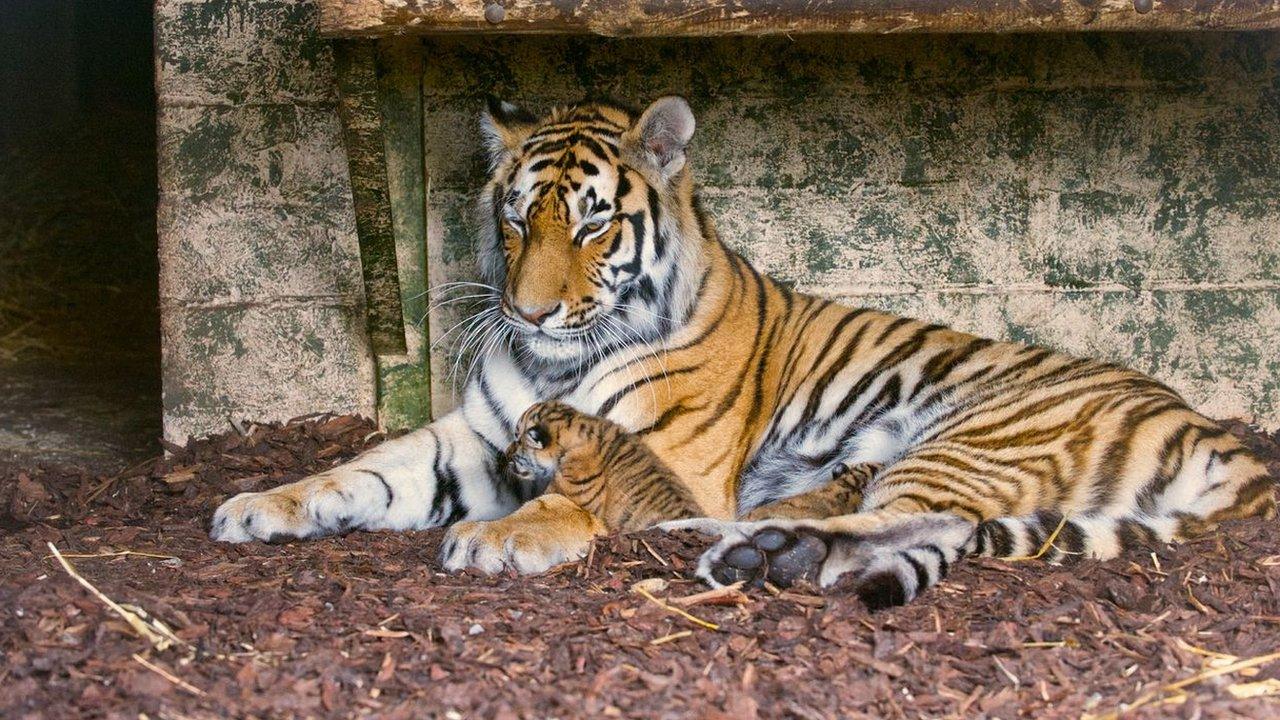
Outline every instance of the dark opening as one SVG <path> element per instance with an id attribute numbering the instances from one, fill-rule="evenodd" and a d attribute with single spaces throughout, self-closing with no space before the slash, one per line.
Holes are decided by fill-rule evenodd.
<path id="1" fill-rule="evenodd" d="M 68 462 L 107 472 L 155 452 L 160 434 L 160 366 L 155 218 L 156 182 L 151 4 L 145 0 L 98 0 L 0 2 L 0 130 L 0 462 Z"/>

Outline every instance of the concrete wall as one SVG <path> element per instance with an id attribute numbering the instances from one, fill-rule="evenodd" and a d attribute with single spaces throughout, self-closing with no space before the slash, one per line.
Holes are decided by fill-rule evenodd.
<path id="1" fill-rule="evenodd" d="M 165 434 L 172 441 L 229 428 L 228 418 L 281 419 L 321 410 L 373 414 L 375 389 L 350 185 L 337 110 L 331 47 L 314 36 L 315 11 L 311 3 L 292 0 L 159 0 L 156 4 L 158 123 L 160 194 L 158 224 L 160 242 Z"/>
<path id="2" fill-rule="evenodd" d="M 1211 415 L 1258 418 L 1274 428 L 1280 417 L 1280 34 L 898 36 L 646 41 L 541 38 L 428 40 L 424 84 L 432 282 L 469 277 L 472 259 L 466 207 L 483 174 L 473 120 L 484 92 L 497 94 L 539 111 L 595 92 L 640 105 L 665 92 L 686 94 L 700 120 L 691 161 L 723 236 L 761 268 L 798 287 L 845 301 L 913 315 L 993 337 L 1018 339 L 1125 362 L 1169 382 Z M 447 368 L 437 363 L 436 409 L 451 403 Z M 454 318 L 440 316 L 431 326 L 447 328 Z"/>
<path id="3" fill-rule="evenodd" d="M 638 105 L 668 91 L 688 95 L 701 121 L 691 161 L 724 237 L 764 269 L 797 286 L 852 302 L 908 313 L 983 334 L 1037 342 L 1126 362 L 1168 381 L 1211 414 L 1244 416 L 1280 426 L 1280 37 L 1273 33 L 1163 35 L 919 36 L 637 41 L 548 38 L 458 38 L 425 40 L 422 78 L 429 284 L 473 277 L 468 204 L 483 175 L 474 122 L 486 92 L 540 109 L 590 94 L 611 95 Z M 376 376 L 366 329 L 359 259 L 329 48 L 315 38 L 313 6 L 284 0 L 162 0 L 157 4 L 161 143 L 161 235 L 167 435 L 225 429 L 225 416 L 278 418 L 313 410 L 373 412 Z M 432 358 L 435 413 L 452 405 L 453 349 L 447 342 Z M 429 320 L 437 338 L 457 319 L 441 312 Z M 397 236 L 398 250 L 422 238 Z"/>

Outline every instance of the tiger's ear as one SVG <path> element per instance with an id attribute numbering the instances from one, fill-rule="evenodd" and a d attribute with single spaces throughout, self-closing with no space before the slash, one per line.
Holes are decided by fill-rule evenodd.
<path id="1" fill-rule="evenodd" d="M 691 108 L 684 98 L 672 95 L 659 98 L 648 107 L 623 138 L 624 150 L 630 155 L 633 162 L 646 165 L 654 169 L 665 179 L 673 177 L 684 167 L 686 158 L 685 151 L 694 133 L 695 121 Z"/>
<path id="2" fill-rule="evenodd" d="M 537 118 L 530 113 L 511 103 L 489 96 L 487 100 L 487 106 L 481 117 L 481 128 L 491 168 L 496 168 L 515 152 L 522 142 L 527 138 L 537 122 Z"/>

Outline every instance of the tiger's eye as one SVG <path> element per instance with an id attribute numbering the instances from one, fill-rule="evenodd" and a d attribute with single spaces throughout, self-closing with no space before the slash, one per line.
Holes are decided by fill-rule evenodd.
<path id="1" fill-rule="evenodd" d="M 549 441 L 549 434 L 543 426 L 535 426 L 528 429 L 525 433 L 525 442 L 532 447 L 536 449 L 541 449 L 545 447 Z"/>
<path id="2" fill-rule="evenodd" d="M 583 224 L 579 230 L 576 236 L 577 241 L 585 244 L 596 237 L 600 236 L 609 223 L 609 220 L 598 219 Z"/>

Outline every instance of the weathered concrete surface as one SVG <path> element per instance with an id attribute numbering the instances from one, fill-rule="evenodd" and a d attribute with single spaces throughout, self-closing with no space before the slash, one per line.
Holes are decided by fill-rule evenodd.
<path id="1" fill-rule="evenodd" d="M 591 94 L 607 94 L 639 105 L 666 91 L 686 94 L 700 119 L 691 160 L 708 206 L 727 241 L 781 280 L 850 302 L 903 312 L 994 337 L 1015 338 L 1120 361 L 1163 378 L 1212 415 L 1241 415 L 1280 426 L 1280 36 L 1276 33 L 883 37 L 809 37 L 796 39 L 626 40 L 543 38 L 428 39 L 424 85 L 430 283 L 473 277 L 468 205 L 483 176 L 474 121 L 486 92 L 541 110 Z M 453 402 L 448 376 L 455 348 L 447 342 L 432 367 L 437 414 Z M 433 329 L 447 329 L 459 318 L 446 308 L 431 319 Z"/>
<path id="2" fill-rule="evenodd" d="M 160 199 L 159 223 L 166 438 L 175 441 L 227 427 L 228 416 L 279 419 L 322 410 L 374 414 L 375 384 L 347 165 L 338 118 L 331 48 L 315 34 L 316 12 L 313 4 L 294 0 L 158 0 L 155 9 L 156 24 Z"/>

